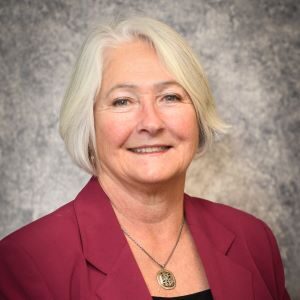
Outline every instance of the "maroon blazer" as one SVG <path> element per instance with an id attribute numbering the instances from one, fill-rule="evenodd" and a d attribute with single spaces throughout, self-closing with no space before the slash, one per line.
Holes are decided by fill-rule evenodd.
<path id="1" fill-rule="evenodd" d="M 92 178 L 79 194 L 76 199 L 48 215 L 26 226 L 0 241 L 0 299 L 22 300 L 88 300 L 95 299 L 110 300 L 125 299 L 150 300 L 151 297 L 135 260 L 120 227 L 110 203 L 100 186 L 96 178 Z M 263 222 L 254 217 L 230 207 L 185 195 L 185 213 L 187 222 L 205 268 L 212 293 L 215 300 L 287 300 L 289 297 L 285 288 L 283 268 L 278 248 L 273 234 Z"/>

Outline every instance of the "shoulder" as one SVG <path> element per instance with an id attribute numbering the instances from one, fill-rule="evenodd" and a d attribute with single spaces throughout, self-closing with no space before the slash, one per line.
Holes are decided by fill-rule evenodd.
<path id="1" fill-rule="evenodd" d="M 9 299 L 54 299 L 58 294 L 62 294 L 64 299 L 69 298 L 67 291 L 63 286 L 69 284 L 68 281 L 71 277 L 72 271 L 78 262 L 78 253 L 80 253 L 81 246 L 80 239 L 73 202 L 71 202 L 49 214 L 29 224 L 9 235 L 0 241 L 0 294 Z M 57 295 L 54 297 L 53 290 Z"/>
<path id="2" fill-rule="evenodd" d="M 236 208 L 223 204 L 217 203 L 204 199 L 188 196 L 188 198 L 195 211 L 195 217 L 198 213 L 198 217 L 204 218 L 206 221 L 206 226 L 212 228 L 220 226 L 233 234 L 237 242 L 244 245 L 255 259 L 259 261 L 264 259 L 266 257 L 276 256 L 279 251 L 275 237 L 269 226 L 262 220 L 248 213 Z"/>
<path id="3" fill-rule="evenodd" d="M 259 272 L 264 281 L 270 289 L 280 295 L 279 299 L 289 299 L 284 284 L 284 272 L 279 249 L 274 234 L 265 222 L 254 216 L 248 213 L 224 204 L 212 202 L 208 200 L 187 196 L 187 200 L 189 203 L 189 209 L 195 219 L 202 219 L 197 222 L 204 226 L 205 231 L 209 233 L 210 238 L 216 241 L 222 240 L 224 232 L 229 232 L 233 237 L 233 242 L 225 254 L 235 261 L 239 261 L 241 265 L 247 265 L 249 269 L 252 269 L 253 273 Z"/>
<path id="4" fill-rule="evenodd" d="M 51 213 L 21 228 L 4 238 L 0 242 L 0 256 L 4 257 L 6 253 L 10 251 L 16 252 L 14 251 L 28 253 L 38 261 L 39 257 L 42 261 L 46 254 L 53 257 L 58 256 L 63 256 L 66 251 L 66 244 L 71 245 L 74 247 L 80 247 L 80 239 L 76 216 L 74 208 L 74 202 L 72 201 Z"/>
<path id="5" fill-rule="evenodd" d="M 196 209 L 196 210 L 204 212 L 208 216 L 217 221 L 223 225 L 228 229 L 235 232 L 240 232 L 248 229 L 252 230 L 256 228 L 263 229 L 269 231 L 269 229 L 265 222 L 251 214 L 241 210 L 228 205 L 214 202 L 205 199 L 194 197 L 188 196 L 189 200 Z"/>
<path id="6" fill-rule="evenodd" d="M 29 238 L 31 242 L 37 238 L 42 240 L 45 239 L 58 238 L 64 235 L 70 235 L 70 230 L 72 231 L 76 230 L 76 217 L 74 209 L 74 202 L 72 201 L 52 212 L 28 224 L 5 237 L 0 243 L 4 242 L 13 241 L 27 242 Z"/>

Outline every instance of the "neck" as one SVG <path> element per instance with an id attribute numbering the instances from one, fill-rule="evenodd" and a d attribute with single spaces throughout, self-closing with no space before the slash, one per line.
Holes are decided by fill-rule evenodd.
<path id="1" fill-rule="evenodd" d="M 157 185 L 146 186 L 145 184 L 141 185 L 122 184 L 115 179 L 103 175 L 98 177 L 98 180 L 103 189 L 110 199 L 114 210 L 121 226 L 131 232 L 136 231 L 142 234 L 146 234 L 157 233 L 158 227 L 162 236 L 164 234 L 160 231 L 164 228 L 167 236 L 172 231 L 177 235 L 183 216 L 183 200 L 185 177 L 177 178 L 169 182 Z"/>

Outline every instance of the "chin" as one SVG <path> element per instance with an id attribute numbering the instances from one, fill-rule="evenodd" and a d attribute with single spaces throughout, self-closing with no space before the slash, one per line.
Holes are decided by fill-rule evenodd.
<path id="1" fill-rule="evenodd" d="M 134 179 L 136 182 L 145 184 L 154 185 L 166 184 L 180 179 L 181 178 L 185 177 L 185 172 L 174 172 L 166 173 L 165 170 L 156 170 L 154 171 L 148 172 L 146 171 L 139 175 L 141 176 L 133 176 L 135 177 Z"/>

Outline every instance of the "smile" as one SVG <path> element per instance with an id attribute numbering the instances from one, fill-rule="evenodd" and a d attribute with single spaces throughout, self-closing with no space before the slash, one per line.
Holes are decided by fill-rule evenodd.
<path id="1" fill-rule="evenodd" d="M 168 146 L 143 146 L 145 147 L 130 148 L 129 150 L 135 153 L 143 154 L 146 153 L 155 153 L 162 152 L 166 151 L 172 147 Z"/>

